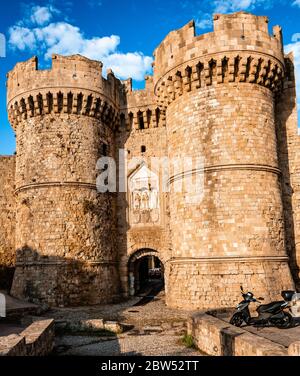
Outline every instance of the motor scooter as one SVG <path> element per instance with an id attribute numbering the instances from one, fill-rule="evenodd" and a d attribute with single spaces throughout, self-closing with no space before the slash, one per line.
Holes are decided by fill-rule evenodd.
<path id="1" fill-rule="evenodd" d="M 284 300 L 280 301 L 276 301 L 266 304 L 260 304 L 256 310 L 259 316 L 255 317 L 251 317 L 249 309 L 249 303 L 254 302 L 260 303 L 264 299 L 260 297 L 261 298 L 255 298 L 253 292 L 244 292 L 241 285 L 241 292 L 243 297 L 243 301 L 238 304 L 236 311 L 233 315 L 230 320 L 230 324 L 240 327 L 244 322 L 248 325 L 252 325 L 258 327 L 262 327 L 275 326 L 281 329 L 289 328 L 293 326 L 293 318 L 291 314 L 284 310 L 290 308 L 290 304 L 295 291 L 290 290 L 282 291 L 281 294 Z"/>

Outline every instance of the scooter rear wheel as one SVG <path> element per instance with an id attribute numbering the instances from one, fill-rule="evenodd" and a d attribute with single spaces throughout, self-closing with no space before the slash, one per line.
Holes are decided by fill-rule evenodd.
<path id="1" fill-rule="evenodd" d="M 244 320 L 243 315 L 242 313 L 238 312 L 234 314 L 230 320 L 230 324 L 235 326 L 240 327 L 242 324 Z"/>
<path id="2" fill-rule="evenodd" d="M 293 319 L 293 318 L 289 313 L 285 312 L 284 311 L 284 316 L 282 320 L 278 321 L 275 322 L 275 326 L 280 329 L 286 329 L 292 327 Z"/>

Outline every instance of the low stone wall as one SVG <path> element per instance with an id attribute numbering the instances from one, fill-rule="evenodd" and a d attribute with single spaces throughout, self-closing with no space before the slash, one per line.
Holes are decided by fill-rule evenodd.
<path id="1" fill-rule="evenodd" d="M 0 356 L 25 356 L 27 355 L 25 338 L 19 335 L 13 334 L 8 336 L 2 337 L 0 337 Z"/>
<path id="2" fill-rule="evenodd" d="M 13 334 L 5 337 L 0 337 L 0 356 L 43 356 L 48 354 L 52 351 L 54 343 L 54 320 L 50 319 L 51 320 L 43 320 L 34 322 L 28 327 L 18 335 Z"/>
<path id="3" fill-rule="evenodd" d="M 275 356 L 300 355 L 300 342 L 297 342 L 290 345 L 288 349 L 281 345 L 248 332 L 240 328 L 233 326 L 226 322 L 205 313 L 197 313 L 190 318 L 188 322 L 188 334 L 192 336 L 196 346 L 202 351 L 209 355 L 222 356 Z"/>
<path id="4" fill-rule="evenodd" d="M 122 333 L 128 326 L 128 325 L 120 323 L 116 321 L 106 321 L 102 319 L 91 319 L 87 320 L 60 320 L 55 322 L 55 328 L 57 332 L 91 332 L 108 331 L 113 333 L 118 334 Z"/>

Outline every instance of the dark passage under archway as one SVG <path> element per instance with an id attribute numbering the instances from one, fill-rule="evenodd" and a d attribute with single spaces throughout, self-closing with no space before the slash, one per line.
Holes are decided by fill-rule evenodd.
<path id="1" fill-rule="evenodd" d="M 164 288 L 164 269 L 163 264 L 157 256 L 150 254 L 149 255 L 141 253 L 133 256 L 129 261 L 129 290 L 131 296 L 136 295 L 155 295 Z"/>

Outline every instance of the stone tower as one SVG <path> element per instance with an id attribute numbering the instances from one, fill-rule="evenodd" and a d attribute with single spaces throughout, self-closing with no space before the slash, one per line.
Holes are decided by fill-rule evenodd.
<path id="1" fill-rule="evenodd" d="M 275 125 L 275 94 L 282 86 L 285 69 L 281 31 L 280 27 L 274 27 L 272 37 L 268 32 L 268 19 L 243 12 L 214 16 L 214 32 L 199 36 L 195 35 L 194 22 L 189 23 L 181 29 L 170 33 L 155 51 L 154 86 L 161 105 L 166 108 L 166 123 L 169 157 L 192 156 L 204 156 L 204 198 L 197 203 L 188 204 L 186 199 L 189 192 L 177 192 L 172 187 L 174 181 L 183 178 L 180 172 L 175 176 L 171 176 L 170 209 L 170 221 L 172 248 L 167 302 L 172 306 L 202 308 L 233 305 L 238 300 L 240 284 L 269 300 L 275 298 L 280 290 L 293 287 L 285 245 L 285 237 Z M 203 171 L 190 170 L 193 175 Z"/>
<path id="2" fill-rule="evenodd" d="M 39 70 L 35 58 L 19 64 L 9 73 L 7 82 L 9 119 L 16 133 L 18 156 L 0 159 L 1 178 L 6 187 L 0 193 L 0 205 L 12 221 L 8 226 L 0 216 L 0 261 L 4 260 L 4 239 L 9 239 L 5 257 L 10 268 L 13 262 L 12 250 L 16 249 L 16 268 L 11 292 L 14 296 L 47 303 L 52 306 L 93 304 L 113 301 L 119 297 L 134 294 L 139 287 L 147 260 L 159 262 L 164 273 L 167 305 L 174 307 L 197 309 L 234 306 L 240 298 L 240 285 L 269 300 L 279 298 L 281 290 L 294 288 L 293 278 L 299 282 L 300 242 L 299 137 L 297 133 L 297 111 L 292 55 L 284 56 L 280 26 L 274 26 L 272 36 L 268 31 L 268 18 L 242 12 L 228 15 L 214 15 L 214 32 L 196 36 L 194 22 L 170 33 L 154 52 L 154 75 L 146 77 L 145 90 L 132 90 L 132 79 L 121 82 L 108 70 L 107 79 L 102 77 L 102 64 L 77 55 L 66 57 L 54 55 L 51 70 Z M 117 163 L 128 161 L 127 171 L 117 169 L 118 179 L 122 176 L 124 186 L 132 187 L 132 191 L 98 193 L 96 185 L 97 161 L 102 156 L 114 157 Z M 152 168 L 151 158 L 166 158 L 172 161 L 186 157 L 193 161 L 201 159 L 205 166 L 183 165 L 176 171 L 171 170 L 168 182 L 169 191 L 164 191 L 162 173 Z M 194 178 L 201 176 L 203 191 L 200 195 L 185 185 L 178 191 L 178 185 L 187 175 Z M 137 166 L 129 163 L 139 158 Z"/>
<path id="3" fill-rule="evenodd" d="M 7 91 L 8 99 L 9 119 L 16 133 L 17 146 L 16 169 L 16 192 L 17 196 L 16 223 L 16 268 L 12 291 L 13 296 L 46 302 L 51 305 L 64 305 L 91 304 L 109 302 L 115 299 L 119 290 L 119 280 L 117 268 L 117 256 L 115 244 L 115 197 L 111 193 L 99 194 L 96 190 L 96 164 L 99 157 L 114 154 L 113 134 L 118 114 L 118 88 L 119 82 L 112 74 L 108 74 L 107 80 L 102 77 L 102 64 L 79 56 L 62 57 L 53 55 L 51 70 L 38 70 L 36 58 L 18 64 L 8 75 Z"/>

